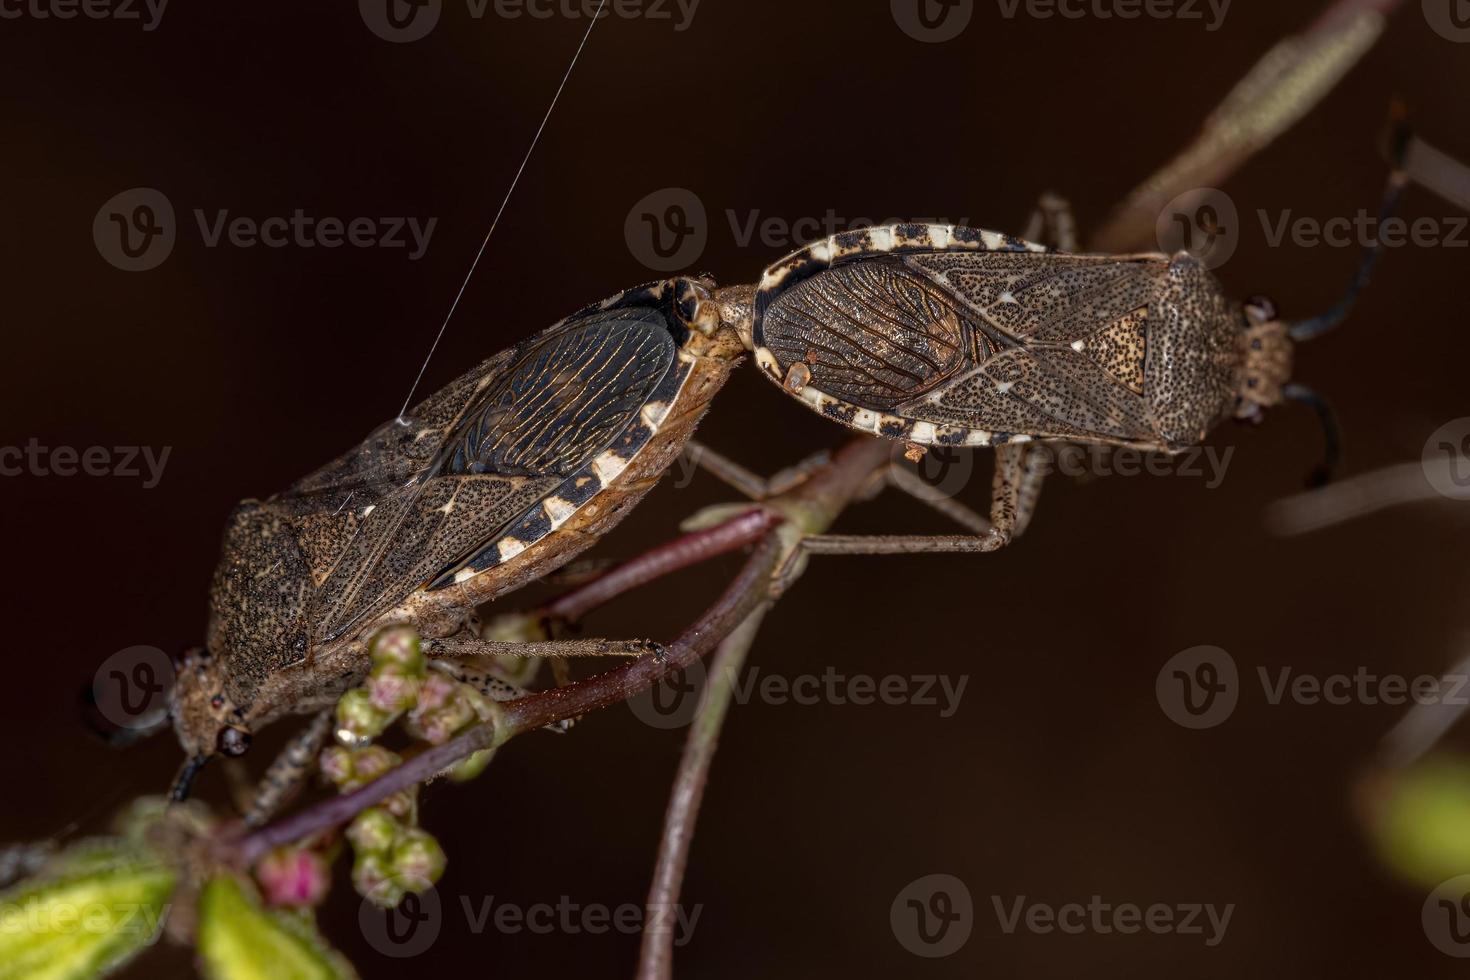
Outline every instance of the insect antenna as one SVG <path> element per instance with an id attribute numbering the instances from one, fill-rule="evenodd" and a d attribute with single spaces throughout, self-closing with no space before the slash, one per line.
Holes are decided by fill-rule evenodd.
<path id="1" fill-rule="evenodd" d="M 195 779 L 209 759 L 207 755 L 189 757 L 181 766 L 176 775 L 169 793 L 169 800 L 174 803 L 184 802 L 189 796 Z"/>
<path id="2" fill-rule="evenodd" d="M 1324 459 L 1310 474 L 1307 481 L 1308 488 L 1317 488 L 1330 482 L 1341 458 L 1341 442 L 1340 429 L 1336 414 L 1327 400 L 1317 392 L 1301 384 L 1289 383 L 1282 388 L 1283 398 L 1309 406 L 1317 415 L 1323 431 L 1324 441 Z"/>
<path id="3" fill-rule="evenodd" d="M 1366 249 L 1348 289 L 1335 305 L 1324 314 L 1290 324 L 1289 333 L 1292 340 L 1299 342 L 1314 339 L 1336 328 L 1349 316 L 1359 296 L 1368 283 L 1384 249 L 1382 234 L 1385 222 L 1396 215 L 1405 189 L 1410 181 L 1405 161 L 1414 136 L 1400 107 L 1395 106 L 1388 138 L 1388 152 L 1392 165 L 1380 207 L 1378 231 L 1372 246 Z"/>

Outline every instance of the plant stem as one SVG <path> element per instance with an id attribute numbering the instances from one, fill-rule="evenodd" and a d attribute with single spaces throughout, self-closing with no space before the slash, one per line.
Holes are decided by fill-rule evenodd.
<path id="1" fill-rule="evenodd" d="M 546 605 L 544 612 L 550 616 L 575 622 L 594 609 L 627 592 L 679 570 L 739 549 L 760 540 L 781 520 L 778 514 L 752 505 L 752 509 L 714 527 L 682 536 L 631 559 L 592 581 L 561 596 Z"/>
<path id="2" fill-rule="evenodd" d="M 654 875 L 646 902 L 647 922 L 673 923 L 668 913 L 678 904 L 689 852 L 712 761 L 734 689 L 735 679 L 743 665 L 769 605 L 757 608 L 719 647 L 710 665 L 706 683 L 683 752 L 667 808 Z M 640 951 L 639 980 L 663 980 L 672 976 L 672 929 L 644 930 Z"/>

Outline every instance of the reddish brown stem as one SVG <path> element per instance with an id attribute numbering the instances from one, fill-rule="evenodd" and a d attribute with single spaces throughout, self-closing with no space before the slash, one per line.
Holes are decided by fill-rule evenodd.
<path id="1" fill-rule="evenodd" d="M 550 616 L 575 622 L 596 608 L 625 593 L 679 570 L 723 555 L 758 541 L 781 521 L 780 515 L 768 510 L 754 508 L 712 528 L 687 534 L 636 557 L 588 583 L 571 591 L 549 603 L 544 610 Z"/>
<path id="2" fill-rule="evenodd" d="M 781 550 L 769 533 L 719 600 L 669 646 L 663 660 L 648 656 L 577 683 L 506 703 L 498 718 L 475 727 L 448 742 L 417 755 L 367 785 L 304 810 L 225 846 L 228 856 L 241 866 L 250 867 L 269 850 L 310 836 L 342 823 L 395 793 L 431 779 L 446 768 L 480 750 L 501 744 L 517 735 L 624 700 L 651 686 L 666 674 L 701 657 L 738 626 L 748 614 L 766 600 L 769 583 Z"/>

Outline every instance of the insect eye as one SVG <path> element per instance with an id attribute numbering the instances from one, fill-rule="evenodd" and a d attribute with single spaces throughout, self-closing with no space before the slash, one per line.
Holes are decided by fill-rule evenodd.
<path id="1" fill-rule="evenodd" d="M 217 740 L 217 749 L 221 754 L 231 757 L 238 757 L 244 754 L 250 747 L 252 740 L 250 733 L 231 727 L 226 727 L 220 731 Z"/>
<path id="2" fill-rule="evenodd" d="M 1252 297 L 1246 301 L 1246 307 L 1252 310 L 1258 322 L 1262 323 L 1274 321 L 1278 318 L 1278 310 L 1274 301 L 1265 296 L 1258 295 Z"/>

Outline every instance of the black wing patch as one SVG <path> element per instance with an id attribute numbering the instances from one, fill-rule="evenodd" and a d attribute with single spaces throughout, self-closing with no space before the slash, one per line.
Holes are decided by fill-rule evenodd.
<path id="1" fill-rule="evenodd" d="M 453 436 L 451 453 L 442 470 L 443 474 L 569 475 L 611 444 L 637 412 L 673 363 L 676 349 L 661 314 L 653 310 L 630 310 L 598 314 L 535 346 L 515 363 Z"/>

